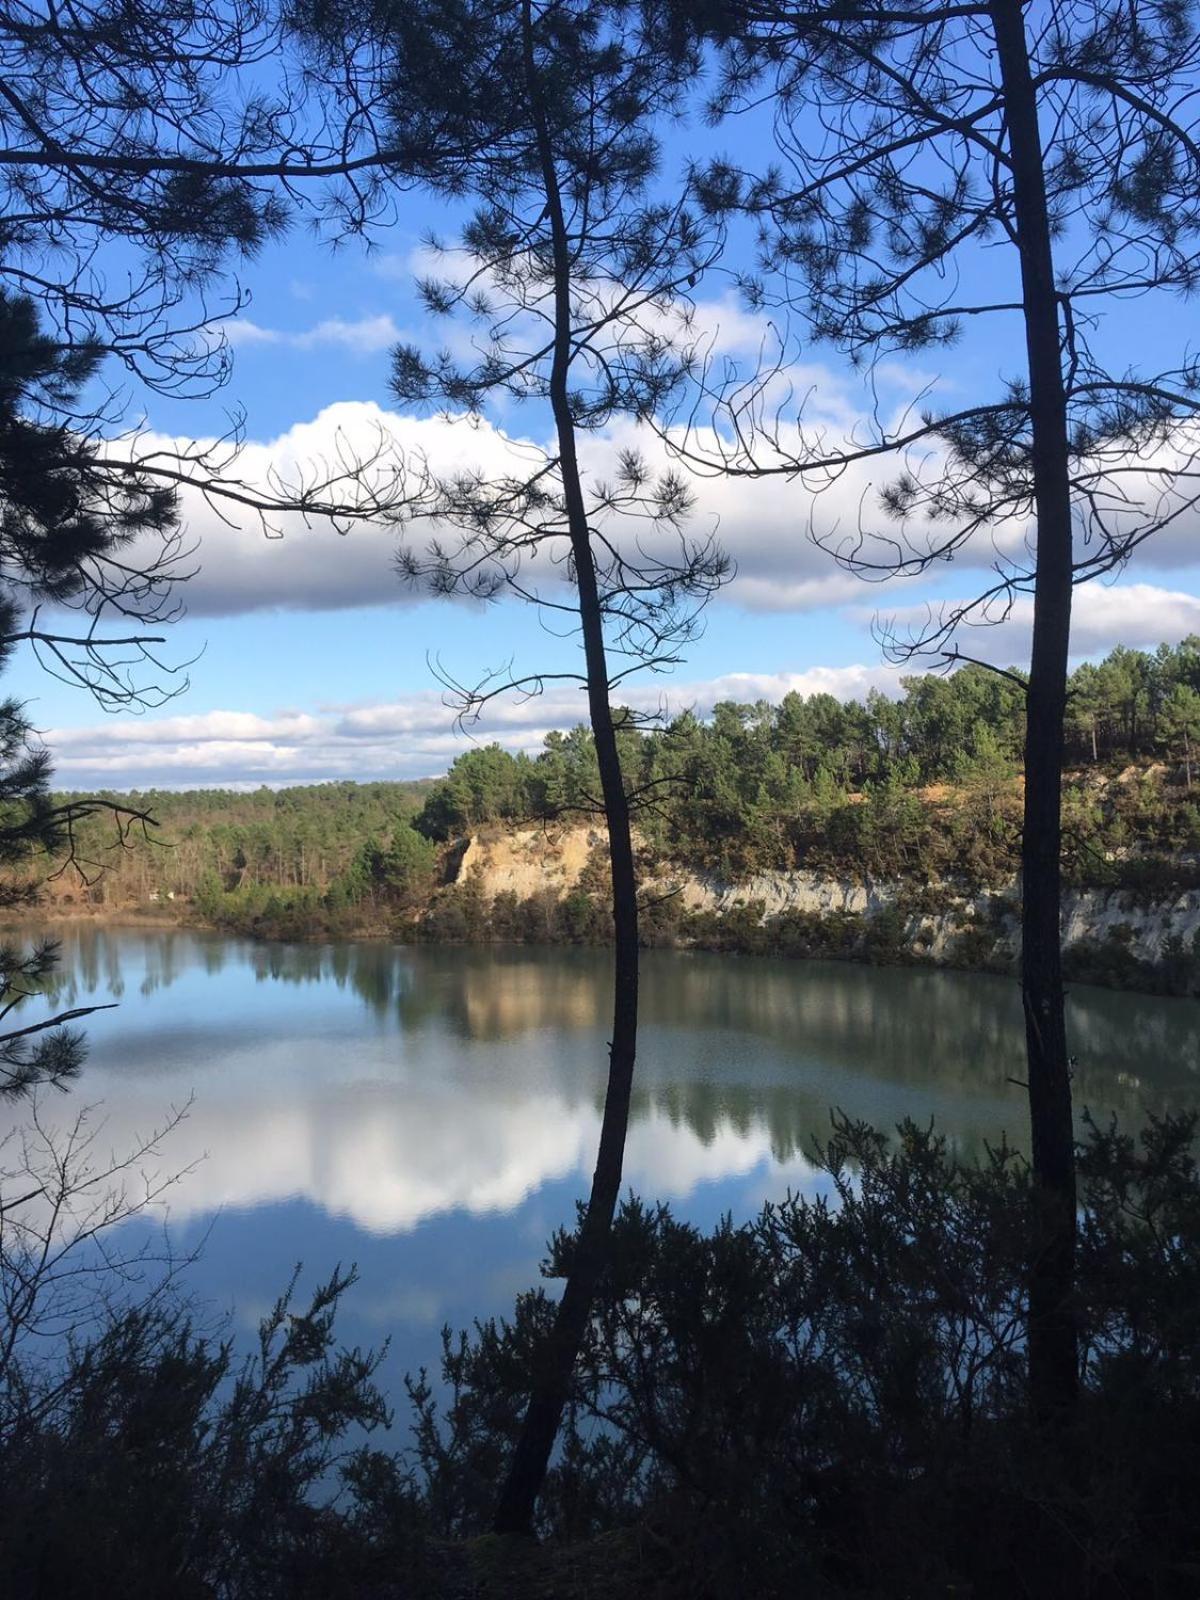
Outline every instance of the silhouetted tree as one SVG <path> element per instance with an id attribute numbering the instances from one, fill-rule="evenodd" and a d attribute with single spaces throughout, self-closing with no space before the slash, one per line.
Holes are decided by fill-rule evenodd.
<path id="1" fill-rule="evenodd" d="M 321 520 L 339 530 L 395 509 L 408 498 L 408 475 L 382 435 L 371 450 L 302 464 L 290 480 L 251 484 L 237 474 L 240 422 L 213 448 L 144 441 L 128 425 L 129 396 L 106 386 L 114 367 L 138 389 L 176 398 L 208 394 L 229 376 L 222 324 L 244 301 L 229 267 L 281 232 L 288 218 L 286 186 L 297 175 L 310 186 L 342 179 L 336 198 L 322 191 L 346 226 L 371 209 L 372 183 L 354 177 L 381 165 L 382 152 L 359 149 L 360 128 L 305 121 L 303 85 L 293 66 L 264 71 L 283 44 L 279 11 L 254 1 L 162 0 L 132 8 L 120 0 L 88 0 L 72 7 L 4 7 L 0 16 L 0 652 L 25 641 L 49 673 L 88 689 L 108 711 L 160 702 L 186 685 L 157 653 L 193 557 L 178 524 L 178 490 L 190 484 L 221 510 L 267 528 L 283 514 Z M 45 752 L 31 751 L 19 706 L 4 711 L 8 861 L 40 851 L 77 858 L 75 829 L 97 805 L 50 806 Z M 12 1086 L 67 1073 L 80 1050 L 56 1033 L 63 1071 L 51 1071 L 48 1041 L 13 1043 Z M 47 975 L 46 949 L 27 958 L 6 952 L 4 1005 Z M 109 805 L 120 842 L 145 813 Z"/>
<path id="2" fill-rule="evenodd" d="M 1016 596 L 1031 590 L 1033 632 L 1026 698 L 1022 962 L 1033 1158 L 1043 1222 L 1032 1247 L 1029 1344 L 1032 1397 L 1041 1416 L 1071 1413 L 1078 1380 L 1072 1288 L 1076 1214 L 1071 1096 L 1060 951 L 1061 783 L 1072 584 L 1120 566 L 1135 548 L 1195 506 L 1195 426 L 1200 370 L 1186 353 L 1166 371 L 1134 373 L 1103 336 L 1132 300 L 1144 319 L 1200 282 L 1200 158 L 1194 94 L 1198 52 L 1194 8 L 1171 1 L 1133 6 L 1122 0 L 1055 1 L 1028 15 L 1017 0 L 961 4 L 856 0 L 844 6 L 732 2 L 701 13 L 726 62 L 717 115 L 771 100 L 775 117 L 774 166 L 749 172 L 722 160 L 697 173 L 698 190 L 714 213 L 751 215 L 761 227 L 762 275 L 746 285 L 756 305 L 778 300 L 802 312 L 815 334 L 860 361 L 944 347 L 984 324 L 1010 325 L 1025 358 L 997 395 L 946 413 L 932 408 L 839 445 L 817 427 L 786 431 L 773 384 L 732 392 L 738 429 L 695 441 L 690 457 L 739 473 L 778 472 L 817 487 L 875 457 L 893 460 L 896 476 L 856 532 L 825 539 L 843 565 L 874 577 L 922 571 L 990 534 L 998 577 L 981 596 L 939 612 L 900 649 L 946 649 L 960 623 L 1006 614 Z"/>
<path id="3" fill-rule="evenodd" d="M 174 398 L 210 395 L 230 377 L 230 353 L 224 326 L 246 303 L 235 269 L 283 231 L 299 202 L 324 215 L 335 234 L 360 230 L 377 211 L 388 157 L 359 119 L 330 124 L 308 100 L 302 64 L 287 56 L 280 8 L 257 0 L 156 0 L 132 7 L 123 0 L 87 0 L 69 9 L 33 3 L 0 8 L 0 334 L 28 341 L 29 328 L 62 358 L 70 397 L 45 383 L 37 399 L 48 423 L 45 445 L 88 455 L 89 492 L 120 499 L 133 481 L 170 491 L 191 484 L 225 515 L 269 528 L 288 513 L 344 529 L 395 508 L 408 496 L 408 474 L 383 434 L 365 451 L 339 441 L 332 460 L 301 462 L 286 481 L 248 482 L 236 468 L 244 420 L 236 414 L 226 438 L 208 447 L 143 440 L 129 423 L 130 393 L 115 389 L 114 372 L 127 381 L 139 401 L 149 392 Z M 143 536 L 134 568 L 92 555 L 87 609 L 160 622 L 178 602 L 171 585 L 188 574 L 191 554 L 175 529 L 158 543 Z M 116 686 L 85 640 L 47 642 L 35 627 L 31 634 L 44 662 L 107 696 Z"/>
<path id="4" fill-rule="evenodd" d="M 621 768 L 620 724 L 610 697 L 632 670 L 668 665 L 692 630 L 694 611 L 724 574 L 722 558 L 682 534 L 689 498 L 677 476 L 653 477 L 638 456 L 626 451 L 605 479 L 580 460 L 580 437 L 620 417 L 640 419 L 659 408 L 686 379 L 692 360 L 689 294 L 719 247 L 719 228 L 702 228 L 686 205 L 652 196 L 658 153 L 652 122 L 676 101 L 696 64 L 652 33 L 634 5 L 518 3 L 393 4 L 299 6 L 296 25 L 321 44 L 331 85 L 347 81 L 346 54 L 364 66 L 355 92 L 362 103 L 387 105 L 387 146 L 400 151 L 411 176 L 444 196 L 467 196 L 476 208 L 462 231 L 460 271 L 421 286 L 431 311 L 472 320 L 477 361 L 401 348 L 394 357 L 393 391 L 402 402 L 476 411 L 499 396 L 549 407 L 554 439 L 549 449 L 515 448 L 508 473 L 466 473 L 441 484 L 435 510 L 454 535 L 409 548 L 402 559 L 406 577 L 446 595 L 519 596 L 555 618 L 573 618 L 583 640 L 584 672 L 508 676 L 473 688 L 450 685 L 466 718 L 507 688 L 537 694 L 551 676 L 578 683 L 586 692 L 601 793 L 591 798 L 608 822 L 615 943 L 614 1018 L 600 1145 L 586 1217 L 495 1520 L 500 1531 L 527 1531 L 554 1440 L 619 1194 L 637 1037 L 638 908 L 628 786 Z"/>
<path id="5" fill-rule="evenodd" d="M 94 374 L 99 354 L 90 348 L 66 349 L 39 329 L 35 303 L 0 292 L 0 672 L 19 641 L 37 638 L 68 675 L 90 683 L 103 703 L 127 704 L 139 691 L 123 675 L 126 648 L 145 649 L 145 636 L 104 640 L 89 627 L 81 639 L 35 625 L 22 619 L 17 599 L 99 609 L 120 592 L 133 612 L 139 593 L 148 593 L 156 605 L 160 575 L 128 566 L 128 548 L 143 534 L 171 535 L 175 516 L 173 493 L 129 473 L 116 482 L 95 467 L 101 445 L 72 429 L 68 420 L 83 386 Z M 145 813 L 116 803 L 90 799 L 56 804 L 49 795 L 49 753 L 31 744 L 31 729 L 20 705 L 9 698 L 0 705 L 0 868 L 11 875 L 0 883 L 0 905 L 30 904 L 36 898 L 39 876 L 28 872 L 30 861 L 50 859 L 61 871 L 76 857 L 77 828 L 100 811 L 114 820 L 118 839 L 124 840 L 131 826 L 147 822 Z M 0 1034 L 0 1096 L 20 1095 L 41 1083 L 62 1084 L 77 1072 L 83 1054 L 80 1036 L 63 1025 L 96 1008 L 83 1008 Z M 0 952 L 0 1020 L 43 984 L 54 965 L 56 945 L 44 940 L 28 951 L 7 943 Z M 75 666 L 64 651 L 78 647 L 83 661 Z"/>

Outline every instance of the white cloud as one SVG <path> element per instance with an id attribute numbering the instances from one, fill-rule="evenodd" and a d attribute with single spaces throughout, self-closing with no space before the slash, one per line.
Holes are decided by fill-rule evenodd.
<path id="1" fill-rule="evenodd" d="M 816 694 L 830 694 L 839 700 L 862 699 L 874 688 L 888 694 L 898 692 L 898 669 L 889 666 L 857 664 L 843 667 L 815 667 L 796 672 L 768 674 L 731 673 L 714 679 L 705 684 L 689 686 L 694 699 L 688 702 L 689 687 L 683 686 L 668 697 L 672 703 L 693 703 L 706 715 L 717 701 L 753 702 L 761 699 L 776 703 L 792 692 L 806 697 Z"/>
<path id="2" fill-rule="evenodd" d="M 1200 633 L 1200 596 L 1143 582 L 1093 582 L 1077 587 L 1073 600 L 1071 654 L 1076 658 L 1103 655 L 1119 644 L 1132 648 L 1151 648 L 1164 641 L 1173 643 L 1189 634 Z M 1018 596 L 1005 617 L 998 609 L 995 620 L 961 628 L 955 641 L 963 653 L 997 664 L 1026 664 L 1029 653 L 1034 605 L 1030 596 Z M 921 631 L 934 613 L 924 605 L 889 609 L 888 618 L 902 637 L 906 630 Z M 946 601 L 949 610 L 962 602 Z"/>
<path id="3" fill-rule="evenodd" d="M 328 610 L 401 603 L 407 594 L 393 570 L 399 531 L 395 524 L 363 522 L 339 533 L 328 520 L 287 514 L 273 518 L 270 538 L 256 515 L 220 498 L 210 503 L 198 489 L 184 488 L 181 501 L 186 534 L 197 546 L 196 571 L 182 594 L 191 616 L 228 615 L 272 609 Z M 709 476 L 694 479 L 695 506 L 687 531 L 697 537 L 712 536 L 731 559 L 736 571 L 725 593 L 748 609 L 799 611 L 848 602 L 868 591 L 809 538 L 814 527 L 832 539 L 857 528 L 863 505 L 874 501 L 874 482 L 865 469 L 855 477 L 847 475 L 816 500 L 801 485 L 777 478 L 755 481 Z M 370 478 L 380 488 L 408 473 L 406 484 L 415 492 L 422 464 L 441 476 L 478 469 L 490 476 L 525 472 L 543 454 L 540 444 L 467 419 L 413 418 L 362 401 L 329 405 L 312 422 L 298 423 L 274 440 L 246 442 L 228 475 L 262 488 L 337 477 L 351 461 L 371 461 Z M 653 471 L 671 465 L 665 450 L 650 431 L 623 425 L 584 441 L 583 462 L 593 482 L 610 477 L 619 450 L 639 448 Z M 656 535 L 640 520 L 614 529 L 618 537 L 662 550 L 669 535 Z M 175 441 L 148 434 L 139 441 L 139 454 L 173 450 Z M 561 568 L 543 561 L 549 583 L 561 582 Z M 353 499 L 355 491 L 342 483 L 336 496 Z M 415 543 L 423 537 L 422 524 L 414 524 L 410 536 Z"/>
<path id="4" fill-rule="evenodd" d="M 894 596 L 928 581 L 921 575 L 867 585 L 834 558 L 878 559 L 883 575 L 896 549 L 885 542 L 899 530 L 880 510 L 880 490 L 894 478 L 898 464 L 888 457 L 860 461 L 822 484 L 783 475 L 754 479 L 696 470 L 689 476 L 695 506 L 686 531 L 693 537 L 711 536 L 730 558 L 734 569 L 722 595 L 751 611 L 800 612 L 852 604 L 889 609 Z M 361 523 L 339 534 L 327 520 L 281 515 L 269 539 L 256 516 L 227 502 L 210 503 L 196 490 L 184 489 L 183 508 L 188 534 L 198 542 L 198 571 L 184 595 L 191 615 L 224 615 L 272 609 L 326 610 L 402 603 L 406 594 L 395 574 L 396 523 Z M 369 476 L 378 487 L 400 479 L 415 493 L 423 465 L 436 477 L 477 470 L 489 478 L 527 472 L 550 448 L 540 437 L 522 437 L 491 422 L 403 415 L 366 402 L 340 402 L 271 440 L 246 442 L 232 472 L 252 485 L 286 487 L 338 477 L 354 461 L 371 462 Z M 805 425 L 835 443 L 867 432 L 863 396 L 823 368 L 791 368 L 786 379 L 805 400 Z M 580 459 L 591 484 L 610 478 L 620 452 L 639 451 L 652 472 L 680 466 L 652 430 L 622 420 L 581 440 Z M 353 322 L 332 318 L 300 334 L 285 334 L 239 321 L 239 339 L 369 351 L 392 344 L 401 332 L 386 315 Z M 966 593 L 986 587 L 991 563 L 1012 556 L 1024 562 L 1025 524 L 1014 520 L 978 536 L 954 561 Z M 1170 570 L 1198 562 L 1200 515 L 1184 509 L 1177 522 L 1138 551 L 1139 571 Z M 760 325 L 731 302 L 701 304 L 696 316 L 733 347 L 762 335 Z M 1162 505 L 1163 486 L 1146 467 L 1124 484 L 1126 524 L 1138 506 Z M 609 527 L 616 541 L 663 552 L 670 535 L 654 532 L 643 519 Z M 915 549 L 946 536 L 946 527 L 914 521 L 905 531 Z M 694 459 L 712 462 L 718 454 L 716 437 L 702 430 L 690 437 Z M 563 566 L 542 561 L 543 582 L 561 582 Z M 895 374 L 887 374 L 887 387 L 898 395 L 894 423 L 905 402 Z M 141 447 L 171 450 L 172 441 L 150 435 Z M 409 536 L 417 544 L 425 537 L 424 524 L 414 523 Z M 356 491 L 342 483 L 334 498 L 353 500 Z M 925 467 L 936 471 L 935 453 L 925 453 Z"/>
<path id="5" fill-rule="evenodd" d="M 340 779 L 432 776 L 444 771 L 472 742 L 452 725 L 453 714 L 436 691 L 419 691 L 395 702 L 282 712 L 269 716 L 222 710 L 198 714 L 112 718 L 92 726 L 48 730 L 44 738 L 54 752 L 56 781 L 64 787 L 127 787 L 279 784 Z M 620 697 L 637 709 L 674 715 L 687 708 L 706 716 L 717 701 L 777 701 L 790 691 L 862 698 L 873 686 L 888 691 L 897 681 L 893 668 L 858 665 L 769 674 L 732 673 L 709 680 L 664 684 L 660 680 L 628 684 Z M 583 720 L 587 711 L 581 692 L 559 686 L 538 699 L 495 701 L 473 737 L 515 750 L 536 751 L 550 729 L 569 727 Z"/>
<path id="6" fill-rule="evenodd" d="M 327 518 L 305 519 L 294 512 L 272 517 L 268 535 L 259 516 L 219 497 L 209 500 L 198 490 L 186 486 L 180 493 L 185 539 L 196 546 L 194 572 L 180 595 L 192 616 L 235 615 L 271 609 L 318 611 L 402 603 L 406 593 L 393 567 L 400 533 L 394 524 L 363 522 L 341 534 Z M 334 481 L 333 496 L 354 503 L 357 490 L 342 478 L 349 463 L 367 462 L 371 484 L 384 493 L 397 475 L 425 461 L 444 474 L 479 466 L 494 472 L 511 469 L 521 449 L 492 430 L 463 423 L 398 416 L 370 403 L 348 402 L 328 406 L 311 422 L 296 424 L 274 440 L 245 442 L 227 475 L 269 493 L 319 480 Z M 155 434 L 138 439 L 138 455 L 171 454 L 178 442 Z M 223 453 L 212 441 L 197 441 L 195 448 Z"/>
<path id="7" fill-rule="evenodd" d="M 1200 633 L 1200 597 L 1183 591 L 1160 588 L 1144 582 L 1123 582 L 1114 584 L 1092 583 L 1077 590 L 1074 603 L 1073 649 L 1076 654 L 1091 654 L 1109 650 L 1117 643 L 1140 648 L 1152 647 L 1163 641 L 1174 643 L 1188 634 Z"/>
<path id="8" fill-rule="evenodd" d="M 404 336 L 390 315 L 379 314 L 350 320 L 339 317 L 328 318 L 305 330 L 282 330 L 260 325 L 247 318 L 238 318 L 227 324 L 227 336 L 231 345 L 244 348 L 267 345 L 306 351 L 324 348 L 340 348 L 356 355 L 374 354 L 390 349 Z M 292 293 L 307 299 L 309 294 L 299 294 L 297 285 L 292 285 Z"/>

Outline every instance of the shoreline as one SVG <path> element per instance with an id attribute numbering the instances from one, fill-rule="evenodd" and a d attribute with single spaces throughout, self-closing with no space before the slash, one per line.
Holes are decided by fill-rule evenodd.
<path id="1" fill-rule="evenodd" d="M 49 924 L 90 924 L 114 927 L 140 927 L 161 929 L 188 928 L 206 928 L 212 931 L 220 931 L 214 925 L 165 915 L 159 912 L 150 912 L 143 914 L 135 909 L 113 910 L 106 908 L 81 908 L 59 909 L 49 906 L 37 906 L 30 915 L 0 915 L 0 929 L 17 931 L 23 927 L 44 927 Z"/>
<path id="2" fill-rule="evenodd" d="M 936 956 L 893 934 L 885 941 L 871 938 L 869 921 L 847 939 L 847 918 L 812 916 L 755 918 L 752 907 L 749 916 L 701 916 L 692 930 L 676 929 L 664 935 L 649 927 L 641 945 L 644 950 L 664 949 L 784 961 L 831 961 L 878 969 L 901 967 L 918 971 L 942 971 L 1015 980 L 1019 973 L 1015 955 L 997 959 L 994 946 L 974 942 Z M 160 932 L 180 931 L 267 944 L 315 945 L 345 943 L 420 945 L 480 949 L 502 947 L 554 949 L 605 948 L 611 942 L 601 937 L 524 936 L 514 930 L 481 926 L 459 934 L 433 928 L 424 920 L 362 922 L 337 928 L 276 925 L 268 928 L 228 926 L 201 916 L 125 907 L 50 906 L 33 908 L 32 914 L 0 916 L 0 928 L 9 933 L 71 927 Z M 1084 986 L 1167 999 L 1200 999 L 1200 960 L 1192 956 L 1185 972 L 1130 956 L 1122 942 L 1082 941 L 1063 950 L 1067 988 Z"/>

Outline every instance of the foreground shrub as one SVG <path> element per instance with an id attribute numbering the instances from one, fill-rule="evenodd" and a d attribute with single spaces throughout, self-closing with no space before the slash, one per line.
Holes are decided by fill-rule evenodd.
<path id="1" fill-rule="evenodd" d="M 907 1123 L 894 1145 L 866 1126 L 840 1121 L 820 1163 L 824 1192 L 767 1207 L 753 1223 L 704 1235 L 659 1206 L 624 1205 L 572 1398 L 567 1439 L 544 1499 L 544 1533 L 569 1541 L 632 1522 L 652 1532 L 663 1593 L 698 1595 L 1195 1595 L 1200 1566 L 1200 1191 L 1192 1150 L 1193 1121 L 1152 1123 L 1140 1141 L 1093 1127 L 1083 1155 L 1083 1223 L 1078 1306 L 1083 1331 L 1085 1399 L 1077 1431 L 1048 1440 L 1026 1417 L 1023 1330 L 1031 1193 L 1025 1161 L 1001 1147 L 981 1167 L 960 1165 L 943 1139 Z M 444 1367 L 453 1396 L 443 1415 L 426 1384 L 414 1384 L 429 1515 L 444 1534 L 461 1536 L 484 1525 L 506 1443 L 512 1438 L 552 1306 L 540 1291 L 520 1300 L 512 1323 L 480 1325 L 473 1337 L 446 1342 Z M 564 1275 L 575 1238 L 554 1239 L 546 1273 Z"/>
<path id="2" fill-rule="evenodd" d="M 444 1389 L 413 1378 L 414 1444 L 406 1459 L 367 1447 L 368 1431 L 389 1419 L 373 1354 L 336 1349 L 333 1317 L 351 1277 L 337 1274 L 299 1312 L 286 1293 L 265 1320 L 249 1358 L 196 1327 L 171 1293 L 123 1303 L 40 1360 L 19 1343 L 0 1371 L 0 1593 L 15 1600 L 208 1600 L 522 1599 L 697 1600 L 720 1596 L 911 1597 L 1192 1600 L 1200 1577 L 1200 1186 L 1193 1150 L 1195 1118 L 1153 1121 L 1136 1140 L 1114 1127 L 1091 1127 L 1081 1153 L 1081 1227 L 1078 1280 L 1084 1400 L 1076 1426 L 1050 1437 L 1027 1417 L 1023 1336 L 1032 1196 L 1025 1160 L 1004 1145 L 968 1165 L 933 1131 L 905 1123 L 896 1140 L 841 1119 L 815 1165 L 810 1191 L 707 1233 L 632 1198 L 622 1207 L 541 1512 L 545 1549 L 534 1557 L 482 1542 L 554 1309 L 545 1289 L 522 1295 L 510 1320 L 444 1339 Z M 42 1305 L 75 1321 L 72 1279 L 58 1278 Z M 555 1237 L 545 1271 L 554 1279 L 568 1269 L 575 1236 Z M 4 1259 L 14 1282 L 23 1272 L 19 1249 Z"/>
<path id="3" fill-rule="evenodd" d="M 256 1352 L 238 1362 L 230 1342 L 199 1332 L 181 1309 L 156 1299 L 113 1315 L 100 1331 L 56 1361 L 12 1367 L 0 1404 L 0 1589 L 8 1600 L 188 1600 L 193 1597 L 384 1597 L 422 1589 L 415 1497 L 392 1458 L 366 1450 L 363 1433 L 387 1421 L 386 1403 L 373 1382 L 378 1356 L 333 1348 L 333 1316 L 352 1275 L 335 1274 L 300 1312 L 292 1309 L 294 1283 L 261 1324 Z"/>

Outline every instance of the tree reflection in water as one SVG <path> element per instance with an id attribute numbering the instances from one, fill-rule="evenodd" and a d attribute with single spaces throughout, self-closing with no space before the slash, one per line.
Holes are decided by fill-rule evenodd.
<path id="1" fill-rule="evenodd" d="M 573 1161 L 601 1098 L 608 953 L 592 950 L 257 944 L 188 932 L 67 927 L 56 1004 L 123 998 L 121 1009 L 98 1020 L 85 1087 L 119 1116 L 122 1100 L 196 1092 L 198 1117 L 211 1124 L 210 1160 L 234 1171 L 220 1147 L 255 1120 L 264 1142 L 255 1170 L 302 1105 L 321 1106 L 320 1120 L 304 1138 L 314 1151 L 339 1128 L 364 1164 L 379 1146 L 377 1122 L 358 1139 L 344 1123 L 371 1096 L 374 1117 L 393 1114 L 428 1147 L 446 1143 L 430 1117 L 471 1125 L 479 1164 L 504 1149 L 503 1133 L 543 1155 L 529 1167 L 531 1185 L 549 1157 L 541 1130 L 557 1126 L 561 1163 Z M 703 1147 L 760 1148 L 773 1163 L 789 1163 L 825 1135 L 831 1105 L 888 1127 L 905 1115 L 934 1120 L 968 1154 L 1023 1126 L 1021 1018 L 1015 982 L 943 972 L 651 951 L 646 957 L 645 1038 L 633 1119 Z M 1200 1004 L 1083 989 L 1071 999 L 1071 1045 L 1078 1059 L 1077 1104 L 1128 1123 L 1195 1099 L 1200 1042 Z M 299 1172 L 292 1193 L 308 1188 Z"/>
<path id="2" fill-rule="evenodd" d="M 437 1326 L 510 1311 L 514 1294 L 535 1280 L 545 1241 L 587 1189 L 603 1088 L 608 953 L 595 950 L 415 948 L 376 944 L 260 945 L 196 933 L 66 926 L 57 1004 L 120 999 L 120 1008 L 88 1020 L 92 1051 L 77 1090 L 46 1102 L 47 1117 L 68 1117 L 84 1103 L 103 1102 L 105 1144 L 121 1150 L 193 1096 L 187 1117 L 161 1149 L 162 1170 L 185 1173 L 170 1193 L 171 1225 L 184 1249 L 207 1237 L 193 1277 L 199 1297 L 233 1309 L 239 1325 L 250 1327 L 300 1258 L 312 1274 L 354 1260 L 363 1275 L 344 1312 L 343 1337 L 369 1342 L 392 1336 L 388 1386 L 399 1394 L 404 1368 L 437 1361 Z M 887 1128 L 906 1115 L 935 1122 L 968 1155 L 1024 1124 L 1020 1011 L 1015 983 L 946 973 L 650 951 L 645 960 L 645 1031 L 625 1169 L 627 1187 L 707 1226 L 726 1210 L 747 1217 L 768 1197 L 817 1185 L 806 1152 L 828 1133 L 831 1105 Z M 1079 990 L 1070 1004 L 1072 1047 L 1079 1059 L 1077 1104 L 1135 1126 L 1149 1112 L 1194 1104 L 1200 1055 L 1200 1003 Z"/>

